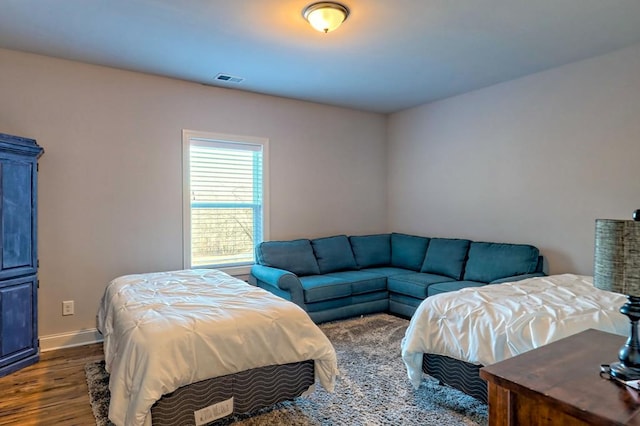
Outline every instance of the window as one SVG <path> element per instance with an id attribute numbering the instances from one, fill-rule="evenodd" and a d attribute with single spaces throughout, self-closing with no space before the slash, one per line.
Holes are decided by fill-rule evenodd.
<path id="1" fill-rule="evenodd" d="M 267 233 L 266 200 L 265 194 L 268 139 L 237 136 L 183 130 L 184 206 L 184 262 L 186 268 L 207 267 L 220 268 L 240 274 L 249 272 L 247 266 L 255 263 L 254 246 L 265 239 Z"/>

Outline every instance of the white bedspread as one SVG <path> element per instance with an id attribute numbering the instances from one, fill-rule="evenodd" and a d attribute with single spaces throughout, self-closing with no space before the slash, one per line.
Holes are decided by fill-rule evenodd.
<path id="1" fill-rule="evenodd" d="M 335 351 L 328 339 L 301 308 L 264 290 L 250 285 L 217 270 L 187 270 L 124 276 L 112 281 L 107 288 L 99 307 L 98 326 L 104 337 L 106 368 L 110 375 L 111 401 L 108 416 L 117 426 L 151 425 L 150 407 L 163 395 L 185 385 L 206 379 L 269 365 L 290 363 L 311 359 L 315 360 L 315 376 L 326 390 L 332 391 L 338 370 Z"/>
<path id="2" fill-rule="evenodd" d="M 423 353 L 443 355 L 474 364 L 489 365 L 590 328 L 628 336 L 630 324 L 627 317 L 619 313 L 619 309 L 626 301 L 626 296 L 597 289 L 593 285 L 592 277 L 565 274 L 524 280 L 516 282 L 464 289 L 460 291 L 440 294 L 425 299 L 414 314 L 402 342 L 402 356 L 408 371 L 409 378 L 416 389 L 422 380 L 422 369 Z"/>

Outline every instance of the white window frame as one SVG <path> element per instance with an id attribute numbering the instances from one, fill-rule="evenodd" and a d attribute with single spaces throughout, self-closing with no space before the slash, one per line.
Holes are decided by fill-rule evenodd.
<path id="1" fill-rule="evenodd" d="M 191 141 L 216 142 L 258 145 L 262 145 L 263 177 L 262 199 L 263 203 L 262 220 L 263 241 L 267 241 L 269 237 L 269 170 L 269 139 L 261 137 L 226 134 L 182 129 L 183 188 L 183 269 L 191 269 L 191 213 L 190 168 L 190 153 Z M 238 266 L 217 268 L 231 275 L 248 275 L 252 265 L 245 266 Z"/>

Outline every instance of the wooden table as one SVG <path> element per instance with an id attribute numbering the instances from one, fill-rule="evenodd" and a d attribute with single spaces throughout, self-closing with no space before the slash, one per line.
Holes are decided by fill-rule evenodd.
<path id="1" fill-rule="evenodd" d="M 617 361 L 617 352 L 625 341 L 625 337 L 591 329 L 481 369 L 480 376 L 488 382 L 489 400 L 489 426 L 508 425 L 561 425 L 565 426 L 582 425 L 640 425 L 640 392 L 599 376 L 599 365 Z"/>

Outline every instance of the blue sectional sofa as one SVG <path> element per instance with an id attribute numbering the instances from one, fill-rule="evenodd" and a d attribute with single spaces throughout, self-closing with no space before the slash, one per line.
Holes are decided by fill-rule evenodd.
<path id="1" fill-rule="evenodd" d="M 263 242 L 256 247 L 257 264 L 252 267 L 249 282 L 302 306 L 316 323 L 378 312 L 389 312 L 410 317 L 424 298 L 439 293 L 544 275 L 542 268 L 542 259 L 537 248 L 532 245 L 478 242 L 463 239 L 431 238 L 397 233 L 360 236 L 339 235 L 323 238 Z"/>

